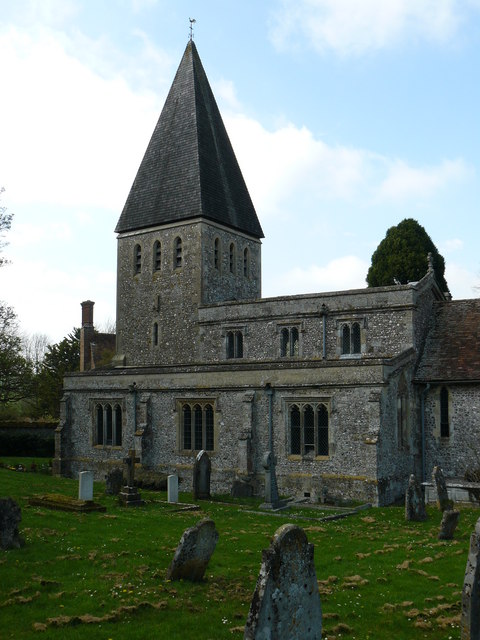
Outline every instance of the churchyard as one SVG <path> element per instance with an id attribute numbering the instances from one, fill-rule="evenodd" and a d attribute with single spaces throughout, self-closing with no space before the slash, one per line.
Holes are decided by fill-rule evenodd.
<path id="1" fill-rule="evenodd" d="M 78 482 L 38 472 L 42 461 L 37 461 L 37 472 L 28 471 L 31 461 L 24 461 L 25 472 L 6 469 L 19 461 L 0 459 L 7 466 L 0 469 L 1 495 L 12 497 L 22 509 L 22 520 L 18 529 L 25 540 L 24 548 L 0 551 L 0 614 L 2 638 L 95 639 L 193 638 L 202 639 L 242 638 L 262 559 L 262 550 L 268 548 L 276 530 L 287 522 L 301 527 L 314 547 L 315 568 L 323 611 L 323 638 L 360 640 L 411 639 L 451 640 L 460 638 L 460 611 L 461 595 L 470 538 L 480 514 L 478 509 L 460 508 L 460 519 L 453 540 L 437 540 L 442 513 L 429 505 L 427 521 L 407 523 L 403 506 L 363 510 L 339 520 L 323 519 L 337 512 L 303 507 L 275 513 L 259 511 L 260 500 L 222 498 L 196 501 L 197 508 L 189 508 L 194 498 L 180 486 L 180 504 L 168 504 L 166 492 L 142 490 L 143 506 L 121 507 L 117 497 L 106 495 L 104 483 L 94 483 L 94 502 L 106 507 L 106 511 L 83 513 L 54 510 L 28 503 L 34 495 L 56 494 L 75 499 L 78 495 Z M 207 517 L 214 521 L 219 539 L 202 581 L 167 580 L 167 572 L 183 532 Z"/>

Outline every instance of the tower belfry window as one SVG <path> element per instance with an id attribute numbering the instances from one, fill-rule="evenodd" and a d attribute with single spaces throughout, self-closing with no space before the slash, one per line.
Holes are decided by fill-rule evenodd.
<path id="1" fill-rule="evenodd" d="M 136 244 L 134 250 L 134 273 L 138 275 L 141 271 L 142 263 L 141 246 L 138 244 Z"/>
<path id="2" fill-rule="evenodd" d="M 182 251 L 182 239 L 178 236 L 175 241 L 175 249 L 174 260 L 175 268 L 179 268 L 182 267 L 182 262 L 183 258 Z"/>
<path id="3" fill-rule="evenodd" d="M 215 269 L 220 270 L 220 261 L 221 257 L 220 243 L 220 239 L 217 237 L 214 242 L 214 265 Z"/>
<path id="4" fill-rule="evenodd" d="M 154 243 L 153 252 L 153 267 L 154 271 L 160 271 L 161 269 L 161 244 L 158 240 Z"/>
<path id="5" fill-rule="evenodd" d="M 236 260 L 235 251 L 235 247 L 234 243 L 231 243 L 229 249 L 229 268 L 230 272 L 234 274 L 235 272 L 235 258 Z"/>
<path id="6" fill-rule="evenodd" d="M 249 251 L 247 247 L 244 249 L 243 258 L 243 273 L 244 277 L 248 278 L 250 274 L 250 260 Z"/>

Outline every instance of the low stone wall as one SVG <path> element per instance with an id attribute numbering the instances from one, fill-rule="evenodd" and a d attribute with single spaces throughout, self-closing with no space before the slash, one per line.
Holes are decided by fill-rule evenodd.
<path id="1" fill-rule="evenodd" d="M 480 505 L 480 483 L 470 482 L 460 479 L 452 479 L 446 481 L 448 497 L 456 503 L 462 503 Z M 425 499 L 426 503 L 435 503 L 437 500 L 437 492 L 432 482 L 425 482 L 421 484 L 425 490 Z"/>

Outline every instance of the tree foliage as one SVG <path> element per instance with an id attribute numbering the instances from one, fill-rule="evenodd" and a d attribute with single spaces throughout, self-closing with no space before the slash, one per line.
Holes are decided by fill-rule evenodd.
<path id="1" fill-rule="evenodd" d="M 433 266 L 437 283 L 442 291 L 447 292 L 448 286 L 444 276 L 445 270 L 445 262 L 435 245 L 426 231 L 416 220 L 410 218 L 402 221 L 397 225 L 388 229 L 385 237 L 378 246 L 371 259 L 371 265 L 367 274 L 367 283 L 369 287 L 390 286 L 397 282 L 404 284 L 417 281 L 424 277 L 428 269 L 428 254 L 432 253 Z"/>
<path id="2" fill-rule="evenodd" d="M 37 379 L 37 395 L 38 407 L 43 415 L 58 418 L 60 411 L 60 402 L 63 391 L 63 379 L 66 373 L 79 370 L 80 360 L 80 329 L 74 328 L 71 333 L 58 343 L 48 346 L 45 353 Z"/>
<path id="3" fill-rule="evenodd" d="M 0 302 L 0 406 L 16 402 L 31 396 L 33 392 L 33 373 L 31 364 L 23 355 L 23 347 L 21 338 L 18 333 L 16 315 L 12 308 Z"/>

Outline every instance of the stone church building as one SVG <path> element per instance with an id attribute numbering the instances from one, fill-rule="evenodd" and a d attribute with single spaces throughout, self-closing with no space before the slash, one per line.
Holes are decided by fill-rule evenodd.
<path id="1" fill-rule="evenodd" d="M 89 468 L 100 479 L 134 447 L 142 468 L 181 476 L 185 490 L 190 490 L 195 457 L 203 448 L 212 460 L 212 491 L 228 493 L 236 480 L 248 484 L 258 496 L 265 486 L 263 462 L 272 430 L 279 492 L 286 495 L 322 500 L 356 499 L 383 506 L 403 496 L 410 472 L 428 479 L 434 464 L 441 464 L 447 476 L 462 476 L 467 468 L 480 465 L 479 435 L 480 431 L 480 300 L 452 301 L 437 286 L 431 264 L 420 282 L 384 287 L 272 298 L 261 297 L 261 241 L 263 233 L 195 45 L 189 42 L 115 230 L 118 235 L 116 353 L 110 366 L 97 368 L 92 353 L 93 302 L 82 303 L 82 371 L 65 377 L 61 420 L 56 436 L 55 472 L 72 476 Z"/>

